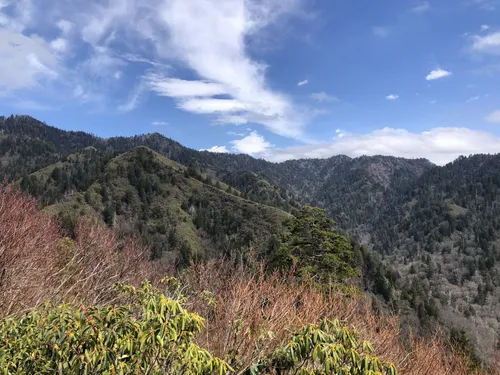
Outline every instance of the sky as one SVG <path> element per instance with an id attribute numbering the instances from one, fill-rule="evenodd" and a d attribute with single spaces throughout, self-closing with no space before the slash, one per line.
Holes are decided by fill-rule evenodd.
<path id="1" fill-rule="evenodd" d="M 62 129 L 81 130 L 105 137 L 159 132 L 191 148 L 216 152 L 242 153 L 276 162 L 300 158 L 324 158 L 339 154 L 353 157 L 378 154 L 414 158 L 422 157 L 443 165 L 461 155 L 500 152 L 500 0 L 68 0 L 0 0 L 0 115 L 27 114 Z"/>

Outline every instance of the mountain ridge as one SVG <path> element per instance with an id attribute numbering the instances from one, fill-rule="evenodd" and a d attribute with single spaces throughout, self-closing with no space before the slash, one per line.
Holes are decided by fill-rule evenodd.
<path id="1" fill-rule="evenodd" d="M 0 122 L 0 174 L 25 181 L 30 173 L 57 162 L 73 152 L 92 146 L 101 154 L 115 157 L 139 146 L 145 146 L 186 167 L 181 177 L 219 185 L 251 200 L 291 212 L 298 206 L 306 204 L 322 207 L 354 238 L 382 257 L 386 265 L 394 266 L 401 278 L 391 278 L 398 286 L 393 301 L 396 310 L 402 313 L 417 311 L 416 315 L 408 314 L 407 326 L 430 333 L 440 324 L 448 330 L 465 329 L 481 356 L 487 356 L 500 342 L 500 281 L 496 275 L 500 273 L 500 211 L 500 155 L 478 155 L 460 158 L 444 166 L 437 166 L 424 159 L 407 159 L 388 156 L 366 156 L 351 158 L 342 155 L 324 159 L 303 159 L 274 163 L 244 155 L 218 154 L 190 149 L 157 133 L 132 137 L 114 137 L 104 140 L 85 133 L 61 131 L 56 128 L 47 129 L 37 121 L 30 129 L 30 117 L 4 117 Z M 107 159 L 96 156 L 94 166 L 106 165 Z M 87 186 L 85 176 L 94 172 L 87 172 L 82 175 L 80 190 Z M 383 290 L 390 281 L 384 276 L 379 278 Z M 196 203 L 208 208 L 208 201 L 200 202 L 193 198 Z M 95 194 L 102 202 L 103 194 L 95 190 Z M 219 238 L 216 246 L 223 246 L 223 239 Z M 240 202 L 230 200 L 237 208 Z M 217 195 L 222 202 L 226 195 Z M 153 172 L 147 178 L 155 178 Z"/>

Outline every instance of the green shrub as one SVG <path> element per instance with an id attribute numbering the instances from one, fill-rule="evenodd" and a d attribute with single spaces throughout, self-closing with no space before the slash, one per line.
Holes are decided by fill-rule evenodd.
<path id="1" fill-rule="evenodd" d="M 246 371 L 245 375 L 269 374 L 284 375 L 325 375 L 329 374 L 342 375 L 397 375 L 396 369 L 393 364 L 383 362 L 374 356 L 374 352 L 370 343 L 366 341 L 360 344 L 357 339 L 356 332 L 345 327 L 337 320 L 332 321 L 324 320 L 318 325 L 310 325 L 294 333 L 290 342 L 276 350 L 270 355 L 254 364 Z"/>
<path id="2" fill-rule="evenodd" d="M 178 280 L 171 278 L 162 280 L 176 298 L 170 298 L 146 281 L 139 289 L 121 284 L 115 285 L 124 295 L 123 304 L 116 306 L 99 306 L 75 308 L 67 305 L 54 306 L 50 304 L 20 316 L 0 318 L 0 374 L 89 374 L 194 375 L 235 373 L 249 375 L 275 374 L 280 375 L 296 374 L 305 375 L 397 375 L 393 364 L 384 363 L 373 356 L 373 349 L 368 342 L 358 343 L 356 332 L 343 326 L 339 321 L 324 320 L 318 325 L 310 325 L 293 334 L 289 343 L 277 349 L 271 354 L 258 359 L 245 371 L 235 371 L 224 361 L 213 356 L 194 342 L 195 337 L 204 327 L 204 320 L 199 315 L 189 312 L 182 307 L 185 298 L 180 294 L 181 286 Z M 211 304 L 216 302 L 209 293 L 202 293 L 202 297 Z"/>
<path id="3" fill-rule="evenodd" d="M 194 374 L 226 373 L 230 368 L 224 361 L 214 357 L 193 342 L 194 336 L 205 326 L 202 317 L 184 310 L 179 301 L 167 297 L 148 283 L 144 283 L 139 290 L 129 286 L 117 285 L 131 297 L 131 304 L 115 307 L 110 306 L 73 308 L 67 305 L 55 306 L 48 305 L 41 309 L 32 311 L 22 316 L 0 319 L 0 373 L 7 374 Z"/>

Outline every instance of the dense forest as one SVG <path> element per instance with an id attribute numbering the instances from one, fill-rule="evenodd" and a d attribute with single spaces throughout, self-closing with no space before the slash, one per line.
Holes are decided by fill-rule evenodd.
<path id="1" fill-rule="evenodd" d="M 500 155 L 478 155 L 460 158 L 442 168 L 422 159 L 411 160 L 384 156 L 352 158 L 340 155 L 327 159 L 292 160 L 282 163 L 272 163 L 245 155 L 217 154 L 189 149 L 159 134 L 103 139 L 86 133 L 64 131 L 47 125 L 27 116 L 0 117 L 0 177 L 39 199 L 39 203 L 45 211 L 58 217 L 65 233 L 74 238 L 81 217 L 96 217 L 122 236 L 134 236 L 150 249 L 150 257 L 185 268 L 194 262 L 207 260 L 222 256 L 234 263 L 267 260 L 278 269 L 297 267 L 296 278 L 311 277 L 322 283 L 336 278 L 356 280 L 356 285 L 373 294 L 372 309 L 401 313 L 403 334 L 410 328 L 422 335 L 433 335 L 437 328 L 444 330 L 444 337 L 463 343 L 475 363 L 490 362 L 496 349 L 500 348 L 500 254 L 499 229 Z M 312 223 L 333 229 L 332 235 L 305 229 Z M 306 205 L 321 207 L 324 213 L 303 210 Z M 304 245 L 313 237 L 316 241 L 311 249 Z"/>

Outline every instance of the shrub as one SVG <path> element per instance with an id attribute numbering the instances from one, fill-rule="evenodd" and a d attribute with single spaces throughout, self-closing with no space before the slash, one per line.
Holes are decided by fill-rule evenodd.
<path id="1" fill-rule="evenodd" d="M 225 373 L 231 368 L 223 361 L 214 357 L 194 343 L 194 335 L 204 327 L 204 320 L 198 315 L 186 311 L 179 301 L 169 298 L 147 282 L 139 289 L 119 284 L 118 287 L 132 298 L 132 303 L 116 307 L 108 306 L 83 307 L 76 309 L 66 305 L 54 306 L 48 305 L 41 309 L 31 311 L 22 316 L 7 318 L 0 321 L 0 366 L 5 374 L 191 374 Z"/>
<path id="2" fill-rule="evenodd" d="M 269 374 L 285 375 L 289 374 L 314 375 L 330 374 L 343 375 L 396 375 L 396 369 L 392 363 L 383 363 L 377 358 L 373 356 L 373 349 L 370 343 L 365 340 L 362 344 L 358 343 L 356 332 L 345 327 L 337 320 L 323 320 L 320 325 L 312 324 L 293 334 L 291 341 L 284 346 L 279 348 L 269 356 L 252 365 L 244 375 Z"/>

